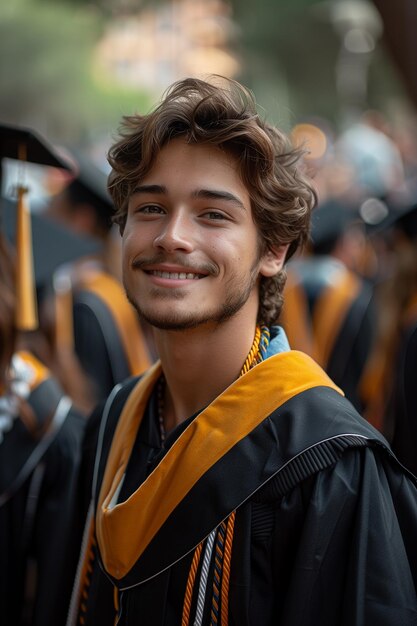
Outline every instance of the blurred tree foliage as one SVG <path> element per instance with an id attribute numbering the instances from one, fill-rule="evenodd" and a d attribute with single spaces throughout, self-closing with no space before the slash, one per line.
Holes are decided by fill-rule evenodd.
<path id="1" fill-rule="evenodd" d="M 240 41 L 242 65 L 241 80 L 253 88 L 257 96 L 275 122 L 287 127 L 291 126 L 296 120 L 308 116 L 323 117 L 336 124 L 341 121 L 342 105 L 336 86 L 336 65 L 341 42 L 329 19 L 325 15 L 326 3 L 318 0 L 257 0 L 256 7 L 251 0 L 231 0 L 235 18 L 241 29 Z M 404 90 L 382 45 L 378 45 L 376 53 L 371 58 L 368 79 L 368 104 L 372 107 L 385 109 L 393 98 L 404 98 Z"/>
<path id="2" fill-rule="evenodd" d="M 154 98 L 145 93 L 121 88 L 107 76 L 99 76 L 93 70 L 94 48 L 107 22 L 115 16 L 137 14 L 143 7 L 174 3 L 179 0 L 45 0 L 13 0 L 0 2 L 0 119 L 34 127 L 51 139 L 70 143 L 91 142 L 115 129 L 122 114 L 149 108 Z M 336 62 L 340 47 L 340 41 L 330 22 L 316 11 L 319 0 L 229 0 L 240 32 L 235 44 L 240 54 L 242 70 L 239 78 L 253 89 L 272 120 L 286 128 L 305 116 L 320 116 L 337 123 L 340 112 L 340 100 L 336 88 Z M 379 47 L 370 66 L 369 77 L 369 106 L 382 108 L 389 98 L 403 94 L 388 58 Z"/>
<path id="3" fill-rule="evenodd" d="M 77 6 L 88 7 L 98 11 L 107 18 L 113 15 L 131 15 L 138 12 L 143 6 L 146 6 L 160 4 L 165 4 L 169 1 L 176 1 L 174 0 L 54 0 L 54 3 L 67 5 L 72 7 Z"/>
<path id="4" fill-rule="evenodd" d="M 253 86 L 259 100 L 275 118 L 276 122 L 287 125 L 305 114 L 320 114 L 332 117 L 336 100 L 334 68 L 332 61 L 337 54 L 338 42 L 329 25 L 314 19 L 311 13 L 311 0 L 295 0 L 291 3 L 282 3 L 278 6 L 274 0 L 258 0 L 255 20 L 253 13 L 253 6 L 249 0 L 235 0 L 234 5 L 235 18 L 241 26 L 242 38 L 242 80 Z"/>
<path id="5" fill-rule="evenodd" d="M 93 50 L 104 25 L 104 17 L 99 9 L 85 2 L 72 3 L 41 0 L 14 0 L 0 3 L 0 120 L 30 126 L 54 140 L 74 144 L 88 141 L 106 133 L 108 128 L 114 129 L 123 113 L 129 113 L 149 106 L 146 95 L 138 92 L 127 91 L 109 83 L 103 84 L 92 73 Z"/>

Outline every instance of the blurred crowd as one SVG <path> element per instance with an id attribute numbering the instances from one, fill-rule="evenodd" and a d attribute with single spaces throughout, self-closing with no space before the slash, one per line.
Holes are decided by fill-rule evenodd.
<path id="1" fill-rule="evenodd" d="M 0 124 L 0 159 L 19 160 L 17 181 L 2 182 L 0 250 L 0 526 L 0 609 L 6 623 L 43 625 L 64 623 L 76 566 L 74 545 L 79 541 L 80 525 L 76 517 L 77 483 L 82 467 L 89 415 L 123 379 L 144 372 L 157 357 L 151 332 L 126 300 L 120 278 L 120 240 L 117 227 L 112 223 L 113 207 L 106 188 L 106 175 L 83 154 L 58 150 L 36 133 Z M 310 242 L 306 249 L 288 264 L 284 309 L 279 323 L 284 327 L 292 348 L 312 354 L 358 410 L 388 438 L 396 455 L 409 470 L 417 474 L 417 387 L 413 384 L 417 363 L 417 121 L 394 125 L 378 111 L 370 111 L 338 133 L 322 120 L 307 120 L 293 128 L 293 141 L 306 147 L 305 164 L 317 187 L 318 204 L 313 215 Z M 32 202 L 25 177 L 25 163 L 38 163 L 43 181 L 59 180 L 52 195 L 32 212 L 34 272 L 33 284 L 28 276 L 30 261 L 24 256 L 31 239 L 26 202 Z M 11 198 L 11 185 L 18 190 Z"/>
<path id="2" fill-rule="evenodd" d="M 417 145 L 416 126 L 410 121 L 395 125 L 378 111 L 369 111 L 339 134 L 333 134 L 325 124 L 304 124 L 294 128 L 294 139 L 313 149 L 305 156 L 309 170 L 317 184 L 318 206 L 313 214 L 310 246 L 303 256 L 289 264 L 285 304 L 282 322 L 287 331 L 292 347 L 310 353 L 326 370 L 360 412 L 387 437 L 402 460 L 413 472 L 417 472 L 417 460 L 412 421 L 415 405 L 410 385 L 413 369 L 412 354 L 417 321 L 416 297 L 417 289 Z"/>

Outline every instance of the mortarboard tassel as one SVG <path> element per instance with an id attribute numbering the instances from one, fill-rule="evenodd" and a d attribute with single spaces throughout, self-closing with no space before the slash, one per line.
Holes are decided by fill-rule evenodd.
<path id="1" fill-rule="evenodd" d="M 16 328 L 19 330 L 28 331 L 36 329 L 38 325 L 36 294 L 34 277 L 33 264 L 31 221 L 27 198 L 28 189 L 22 186 L 18 186 L 16 245 L 17 254 L 16 263 Z"/>

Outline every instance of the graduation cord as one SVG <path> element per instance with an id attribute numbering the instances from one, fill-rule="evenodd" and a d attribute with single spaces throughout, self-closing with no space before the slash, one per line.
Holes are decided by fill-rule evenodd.
<path id="1" fill-rule="evenodd" d="M 211 623 L 218 623 L 220 601 L 219 592 L 221 583 L 222 569 L 222 564 L 224 556 L 224 552 L 226 532 L 226 524 L 224 520 L 218 527 L 217 534 L 217 538 L 215 550 L 213 578 L 213 595 L 211 611 Z"/>
<path id="2" fill-rule="evenodd" d="M 228 517 L 227 524 L 225 546 L 225 551 L 223 559 L 223 584 L 221 590 L 221 624 L 227 626 L 228 622 L 228 595 L 230 576 L 232 544 L 234 531 L 235 517 L 236 514 L 234 510 Z"/>
<path id="3" fill-rule="evenodd" d="M 246 373 L 255 365 L 259 362 L 258 359 L 259 350 L 261 335 L 261 330 L 259 326 L 256 326 L 255 335 L 253 342 L 247 357 L 240 372 L 239 377 L 240 377 Z"/>
<path id="4" fill-rule="evenodd" d="M 200 576 L 199 587 L 197 602 L 196 613 L 194 621 L 194 626 L 202 626 L 202 624 L 206 591 L 210 564 L 213 551 L 214 542 L 216 534 L 216 529 L 210 533 L 207 539 L 202 565 Z"/>
<path id="5" fill-rule="evenodd" d="M 214 560 L 212 594 L 210 614 L 210 626 L 228 626 L 228 606 L 232 548 L 234 531 L 235 517 L 236 512 L 232 511 L 228 517 L 208 536 L 201 568 L 195 615 L 193 626 L 201 626 L 204 611 L 208 572 L 211 559 L 214 551 Z M 258 363 L 265 359 L 270 337 L 269 329 L 265 326 L 257 326 L 253 343 L 240 373 L 241 377 Z M 191 608 L 195 584 L 204 542 L 203 540 L 195 549 L 187 580 L 183 606 L 181 626 L 189 626 L 190 622 Z M 213 539 L 215 542 L 213 551 Z"/>
<path id="6" fill-rule="evenodd" d="M 268 327 L 262 325 L 258 353 L 257 358 L 257 362 L 263 361 L 266 357 L 267 350 L 270 342 L 270 332 Z"/>
<path id="7" fill-rule="evenodd" d="M 191 609 L 192 595 L 195 580 L 198 568 L 200 558 L 202 550 L 203 543 L 201 542 L 194 551 L 193 557 L 187 580 L 185 597 L 184 599 L 184 603 L 181 626 L 186 626 L 189 622 L 190 613 Z"/>

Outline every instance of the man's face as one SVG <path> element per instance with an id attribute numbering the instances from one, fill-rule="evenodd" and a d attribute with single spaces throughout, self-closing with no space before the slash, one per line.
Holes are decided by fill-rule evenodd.
<path id="1" fill-rule="evenodd" d="M 240 177 L 237 164 L 233 158 L 214 146 L 187 143 L 181 139 L 175 139 L 162 149 L 149 173 L 139 182 L 129 201 L 127 219 L 123 235 L 123 279 L 128 297 L 144 319 L 158 328 L 181 330 L 209 323 L 220 323 L 246 309 L 256 312 L 258 304 L 258 275 L 263 272 L 264 258 L 260 258 L 257 228 L 253 221 L 249 195 Z"/>

